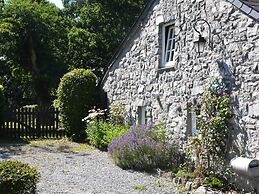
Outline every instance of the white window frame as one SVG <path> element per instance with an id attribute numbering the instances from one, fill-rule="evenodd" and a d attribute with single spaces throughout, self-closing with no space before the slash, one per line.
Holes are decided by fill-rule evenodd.
<path id="1" fill-rule="evenodd" d="M 174 65 L 175 51 L 176 51 L 175 46 L 176 42 L 175 29 L 175 23 L 173 22 L 169 22 L 171 23 L 164 24 L 162 27 L 162 61 L 161 68 L 171 67 Z M 170 37 L 170 30 L 172 30 L 172 37 Z M 166 60 L 168 56 L 169 53 L 170 57 L 169 55 L 169 61 Z M 168 28 L 168 33 L 166 38 L 166 32 Z M 171 41 L 171 43 L 169 46 L 169 41 Z"/>
<path id="2" fill-rule="evenodd" d="M 137 125 L 143 125 L 147 123 L 146 111 L 146 107 L 144 106 L 138 106 L 137 111 Z"/>
<path id="3" fill-rule="evenodd" d="M 189 107 L 187 111 L 187 130 L 188 134 L 190 134 L 192 136 L 197 136 L 199 133 L 199 129 L 197 127 L 197 115 L 196 111 L 193 107 Z"/>

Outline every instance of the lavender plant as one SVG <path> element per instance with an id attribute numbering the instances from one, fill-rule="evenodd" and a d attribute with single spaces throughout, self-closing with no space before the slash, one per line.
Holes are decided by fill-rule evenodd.
<path id="1" fill-rule="evenodd" d="M 181 162 L 183 158 L 179 150 L 175 144 L 169 141 L 168 137 L 164 129 L 162 129 L 151 124 L 147 125 L 137 126 L 132 127 L 128 132 L 121 136 L 115 139 L 110 143 L 108 147 L 108 151 L 115 163 L 117 165 L 124 169 L 128 169 L 143 170 L 148 171 L 157 168 L 163 169 L 176 168 Z"/>

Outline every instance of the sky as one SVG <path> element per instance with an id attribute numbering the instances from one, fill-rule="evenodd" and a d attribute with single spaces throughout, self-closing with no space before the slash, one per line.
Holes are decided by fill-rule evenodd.
<path id="1" fill-rule="evenodd" d="M 62 8 L 63 8 L 63 5 L 61 0 L 49 0 L 49 2 L 54 3 L 57 7 Z"/>

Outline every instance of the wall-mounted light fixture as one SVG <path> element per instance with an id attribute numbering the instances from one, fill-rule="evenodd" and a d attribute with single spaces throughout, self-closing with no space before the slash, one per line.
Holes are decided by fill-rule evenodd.
<path id="1" fill-rule="evenodd" d="M 195 49 L 198 54 L 199 52 L 199 55 L 204 52 L 205 47 L 207 42 L 208 42 L 208 45 L 211 50 L 213 50 L 213 45 L 211 37 L 211 28 L 210 24 L 205 20 L 203 19 L 199 19 L 196 21 L 195 22 L 193 26 L 194 30 L 199 34 L 199 39 L 195 41 L 194 42 Z M 200 22 L 204 24 L 207 24 L 209 31 L 208 41 L 203 37 L 201 33 L 202 33 L 203 30 L 199 31 L 197 28 L 197 24 L 200 23 Z"/>

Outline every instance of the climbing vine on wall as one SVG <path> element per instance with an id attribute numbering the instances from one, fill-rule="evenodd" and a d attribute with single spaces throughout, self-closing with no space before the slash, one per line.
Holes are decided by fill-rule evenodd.
<path id="1" fill-rule="evenodd" d="M 210 172 L 218 172 L 224 168 L 224 163 L 225 159 L 228 149 L 228 140 L 231 132 L 231 128 L 229 124 L 232 114 L 230 103 L 230 94 L 222 92 L 221 88 L 219 93 L 214 87 L 209 87 L 209 89 L 205 92 L 203 96 L 203 100 L 200 109 L 200 114 L 197 119 L 197 127 L 199 130 L 199 135 L 192 138 L 192 149 L 194 150 L 196 157 L 196 168 L 198 168 L 202 174 L 210 174 Z"/>

